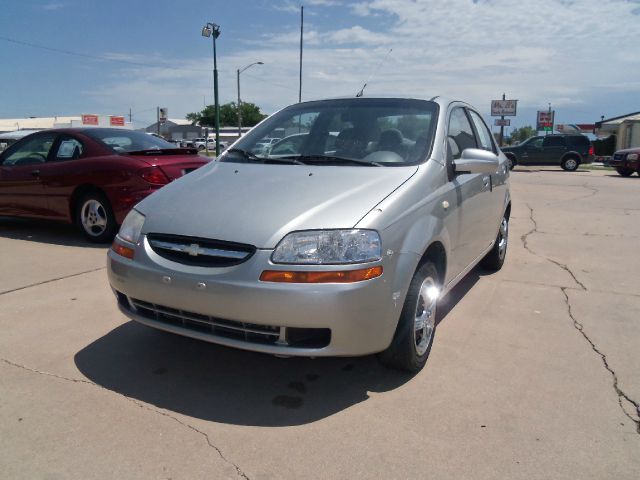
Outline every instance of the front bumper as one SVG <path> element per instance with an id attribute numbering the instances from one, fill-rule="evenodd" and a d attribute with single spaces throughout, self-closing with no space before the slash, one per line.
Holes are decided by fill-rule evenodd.
<path id="1" fill-rule="evenodd" d="M 270 262 L 271 250 L 259 250 L 246 262 L 232 267 L 216 268 L 195 267 L 173 262 L 158 256 L 143 237 L 135 252 L 135 260 L 126 259 L 110 250 L 108 254 L 108 274 L 110 283 L 116 294 L 121 311 L 129 318 L 156 328 L 215 343 L 248 350 L 274 354 L 298 356 L 351 356 L 371 354 L 386 349 L 392 340 L 400 313 L 405 292 L 393 292 L 391 279 L 400 256 L 386 257 L 379 263 L 366 266 L 383 265 L 384 271 L 382 276 L 366 281 L 342 284 L 293 284 L 262 282 L 258 280 L 264 269 L 292 270 L 291 266 L 275 265 Z M 323 346 L 303 346 L 287 341 L 287 330 L 292 333 L 305 329 L 331 332 Z M 344 266 L 299 266 L 298 270 L 336 269 L 341 270 L 362 268 L 362 265 Z M 265 334 L 257 340 L 252 332 L 270 331 L 276 332 L 272 342 L 265 342 Z M 224 335 L 229 329 L 233 331 L 244 330 L 244 335 Z"/>

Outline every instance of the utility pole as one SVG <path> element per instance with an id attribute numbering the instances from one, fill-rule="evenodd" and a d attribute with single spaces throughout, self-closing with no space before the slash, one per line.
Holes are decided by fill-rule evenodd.
<path id="1" fill-rule="evenodd" d="M 303 12 L 305 7 L 301 6 L 301 15 L 300 38 L 300 49 L 299 72 L 299 97 L 298 101 L 301 102 L 302 80 L 302 71 L 303 49 L 303 30 L 304 16 Z"/>
<path id="2" fill-rule="evenodd" d="M 157 135 L 160 136 L 160 108 L 158 105 L 157 110 Z"/>
<path id="3" fill-rule="evenodd" d="M 503 114 L 501 117 L 500 135 L 499 138 L 499 144 L 501 148 L 503 146 L 504 134 L 504 122 L 505 118 Z M 504 93 L 503 92 L 502 99 L 503 101 L 506 100 L 506 97 Z"/>
<path id="4" fill-rule="evenodd" d="M 129 122 L 132 123 L 132 111 L 130 107 L 129 112 Z"/>

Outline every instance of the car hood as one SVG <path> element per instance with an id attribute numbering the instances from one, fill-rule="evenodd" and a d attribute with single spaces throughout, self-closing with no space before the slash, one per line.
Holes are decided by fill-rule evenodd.
<path id="1" fill-rule="evenodd" d="M 636 153 L 640 153 L 640 148 L 634 147 L 636 148 L 631 148 L 619 150 L 615 151 L 614 154 L 623 154 Z"/>
<path id="2" fill-rule="evenodd" d="M 244 243 L 267 249 L 273 248 L 289 232 L 299 230 L 337 228 L 353 228 L 370 210 L 418 171 L 416 166 L 394 167 L 267 165 L 214 162 L 164 187 L 138 204 L 135 208 L 146 216 L 143 233 L 164 233 L 200 237 Z"/>

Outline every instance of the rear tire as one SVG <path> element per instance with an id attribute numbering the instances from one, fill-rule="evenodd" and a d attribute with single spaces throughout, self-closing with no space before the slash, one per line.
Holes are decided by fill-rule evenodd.
<path id="1" fill-rule="evenodd" d="M 487 255 L 481 260 L 481 266 L 492 271 L 499 271 L 503 266 L 506 256 L 508 244 L 508 224 L 509 220 L 506 213 L 505 214 L 500 225 L 499 231 L 496 238 L 494 245 Z"/>
<path id="2" fill-rule="evenodd" d="M 75 217 L 76 223 L 86 238 L 90 241 L 96 243 L 104 243 L 111 242 L 117 232 L 117 224 L 109 201 L 104 194 L 94 191 L 83 195 L 76 204 Z"/>
<path id="3" fill-rule="evenodd" d="M 628 177 L 632 175 L 634 172 L 634 170 L 633 169 L 625 168 L 616 168 L 617 173 L 622 176 L 624 177 Z"/>
<path id="4" fill-rule="evenodd" d="M 418 268 L 413 277 L 405 300 L 393 340 L 388 348 L 379 355 L 381 362 L 387 366 L 396 369 L 415 373 L 421 370 L 424 366 L 430 353 L 436 329 L 436 317 L 437 295 L 440 289 L 439 275 L 433 262 L 427 261 Z"/>
<path id="5" fill-rule="evenodd" d="M 575 171 L 577 170 L 579 165 L 579 161 L 577 158 L 573 157 L 569 157 L 567 158 L 566 158 L 562 161 L 561 166 L 565 171 Z"/>

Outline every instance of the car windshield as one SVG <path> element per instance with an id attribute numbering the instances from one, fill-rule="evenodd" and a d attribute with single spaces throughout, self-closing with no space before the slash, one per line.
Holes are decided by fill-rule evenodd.
<path id="1" fill-rule="evenodd" d="M 219 159 L 223 162 L 255 162 L 294 165 L 299 164 L 361 166 L 400 166 L 421 163 L 427 159 L 432 145 L 438 113 L 438 104 L 429 101 L 408 99 L 384 99 L 352 98 L 301 103 L 288 107 L 269 118 L 246 135 Z"/>
<path id="2" fill-rule="evenodd" d="M 104 144 L 113 150 L 118 153 L 124 153 L 149 150 L 170 149 L 175 149 L 177 146 L 161 138 L 142 132 L 120 129 L 111 129 L 94 128 L 85 130 L 86 135 Z"/>

